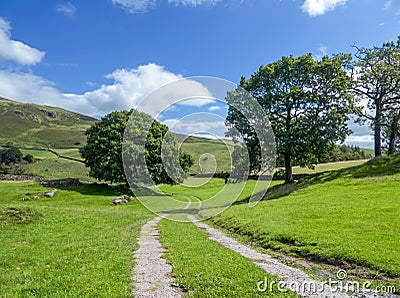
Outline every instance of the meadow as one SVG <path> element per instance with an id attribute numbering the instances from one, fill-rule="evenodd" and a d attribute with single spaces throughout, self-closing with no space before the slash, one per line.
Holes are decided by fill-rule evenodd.
<path id="1" fill-rule="evenodd" d="M 153 216 L 137 201 L 121 206 L 110 206 L 109 201 L 121 193 L 121 189 L 97 185 L 88 185 L 59 190 L 53 198 L 45 198 L 24 202 L 20 200 L 49 190 L 33 182 L 1 182 L 2 195 L 0 201 L 0 240 L 2 244 L 0 251 L 0 297 L 132 297 L 131 278 L 132 257 L 136 244 L 136 239 L 142 225 Z"/>

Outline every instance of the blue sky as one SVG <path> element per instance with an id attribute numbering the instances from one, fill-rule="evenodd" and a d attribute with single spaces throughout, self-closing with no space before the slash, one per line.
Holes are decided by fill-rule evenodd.
<path id="1" fill-rule="evenodd" d="M 20 101 L 59 106 L 89 115 L 99 116 L 116 109 L 125 109 L 136 105 L 145 95 L 161 85 L 182 77 L 195 76 L 214 76 L 238 83 L 242 75 L 247 77 L 261 65 L 275 61 L 285 55 L 299 55 L 311 52 L 317 59 L 323 55 L 341 52 L 353 52 L 352 44 L 364 47 L 379 45 L 386 41 L 395 40 L 400 33 L 400 2 L 396 0 L 135 0 L 86 0 L 82 1 L 26 0 L 2 0 L 0 4 L 0 96 Z M 213 103 L 198 103 L 170 111 L 165 123 L 171 123 L 186 113 L 213 110 L 222 117 L 226 109 L 217 109 Z M 372 146 L 369 129 L 354 127 L 356 133 L 347 141 L 364 146 Z"/>

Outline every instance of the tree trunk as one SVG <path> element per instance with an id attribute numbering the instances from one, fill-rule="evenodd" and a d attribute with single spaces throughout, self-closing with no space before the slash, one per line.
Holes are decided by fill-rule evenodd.
<path id="1" fill-rule="evenodd" d="M 397 115 L 395 116 L 394 116 L 390 124 L 390 128 L 389 141 L 388 155 L 393 155 L 396 151 L 396 140 L 398 136 L 398 132 L 399 116 Z"/>
<path id="2" fill-rule="evenodd" d="M 289 153 L 285 153 L 284 155 L 285 167 L 285 183 L 290 183 L 294 181 L 293 178 L 292 172 L 292 168 L 291 155 Z"/>
<path id="3" fill-rule="evenodd" d="M 381 111 L 380 100 L 379 103 L 376 104 L 376 113 L 374 121 L 374 147 L 375 157 L 381 157 L 382 155 L 381 136 Z"/>

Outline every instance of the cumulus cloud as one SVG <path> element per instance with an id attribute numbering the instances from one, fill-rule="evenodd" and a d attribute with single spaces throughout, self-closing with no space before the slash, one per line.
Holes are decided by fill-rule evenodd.
<path id="1" fill-rule="evenodd" d="M 19 64 L 24 65 L 34 65 L 38 63 L 42 60 L 45 55 L 45 52 L 39 50 L 31 47 L 19 41 L 12 40 L 10 32 L 11 28 L 9 22 L 4 19 L 0 17 L 0 61 L 13 61 Z"/>
<path id="2" fill-rule="evenodd" d="M 225 123 L 225 118 L 217 115 L 202 112 L 188 115 L 180 119 L 172 118 L 174 119 L 167 119 L 161 122 L 170 127 L 170 129 L 174 132 L 187 135 L 205 136 L 206 135 L 223 138 L 227 129 Z"/>
<path id="3" fill-rule="evenodd" d="M 65 4 L 61 4 L 57 6 L 56 11 L 62 13 L 67 16 L 70 17 L 74 16 L 76 12 L 76 7 L 71 3 L 69 2 Z"/>
<path id="4" fill-rule="evenodd" d="M 348 0 L 306 0 L 302 6 L 302 10 L 312 16 L 322 15 L 329 11 L 334 10 L 338 5 L 342 5 L 346 3 Z"/>
<path id="5" fill-rule="evenodd" d="M 110 84 L 104 84 L 92 91 L 81 94 L 64 93 L 57 89 L 53 83 L 43 78 L 30 73 L 15 72 L 4 70 L 0 72 L 0 96 L 19 101 L 36 103 L 62 107 L 80 113 L 96 116 L 103 115 L 112 111 L 134 108 L 138 107 L 142 111 L 156 116 L 165 108 L 178 101 L 180 105 L 195 106 L 202 106 L 214 102 L 209 91 L 199 83 L 188 79 L 182 79 L 181 75 L 167 71 L 161 66 L 151 63 L 134 69 L 118 69 L 106 77 L 112 81 Z M 170 82 L 180 82 L 175 85 Z M 151 92 L 151 96 L 147 97 Z M 182 101 L 179 99 L 187 99 Z"/>
<path id="6" fill-rule="evenodd" d="M 130 13 L 141 13 L 146 11 L 156 6 L 156 0 L 112 0 L 112 3 L 120 7 Z"/>

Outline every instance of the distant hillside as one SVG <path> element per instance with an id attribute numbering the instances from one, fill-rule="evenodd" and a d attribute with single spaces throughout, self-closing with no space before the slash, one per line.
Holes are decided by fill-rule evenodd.
<path id="1" fill-rule="evenodd" d="M 51 148 L 66 148 L 81 147 L 86 141 L 86 137 L 84 133 L 88 127 L 92 125 L 96 119 L 59 108 L 33 104 L 21 103 L 6 99 L 0 97 L 0 145 L 11 142 L 20 147 Z"/>
<path id="2" fill-rule="evenodd" d="M 56 149 L 57 152 L 65 156 L 70 156 L 75 158 L 79 158 L 79 154 L 77 149 L 65 151 L 66 148 L 81 148 L 86 142 L 85 132 L 96 120 L 96 119 L 65 110 L 60 108 L 17 102 L 0 97 L 0 145 L 4 145 L 8 142 L 12 142 L 16 146 L 20 148 L 41 148 L 45 149 L 49 148 Z M 183 150 L 191 154 L 195 159 L 195 163 L 191 169 L 191 173 L 200 173 L 199 160 L 204 153 L 211 153 L 218 160 L 217 171 L 230 171 L 230 156 L 228 148 L 222 141 L 184 135 L 176 134 L 177 141 L 185 140 L 182 146 Z M 202 160 L 202 173 L 208 173 L 213 171 L 211 160 L 204 156 Z M 228 146 L 232 145 L 228 139 Z"/>

